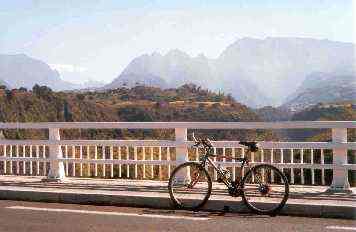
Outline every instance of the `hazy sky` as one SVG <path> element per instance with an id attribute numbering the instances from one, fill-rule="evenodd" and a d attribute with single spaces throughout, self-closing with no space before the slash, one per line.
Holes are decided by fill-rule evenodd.
<path id="1" fill-rule="evenodd" d="M 67 71 L 79 73 L 78 79 L 72 81 L 79 82 L 87 78 L 108 82 L 115 78 L 132 59 L 144 53 L 160 52 L 164 54 L 171 49 L 178 48 L 193 56 L 202 53 L 211 58 L 215 58 L 230 44 L 242 37 L 252 37 L 261 38 L 277 36 L 307 37 L 349 42 L 353 42 L 356 37 L 354 28 L 356 23 L 352 13 L 356 10 L 351 0 L 273 0 L 250 0 L 240 1 L 236 0 L 198 1 L 194 0 L 162 1 L 118 1 L 66 0 L 1 0 L 0 9 L 0 53 L 10 54 L 23 53 L 42 60 L 57 68 L 60 72 Z"/>

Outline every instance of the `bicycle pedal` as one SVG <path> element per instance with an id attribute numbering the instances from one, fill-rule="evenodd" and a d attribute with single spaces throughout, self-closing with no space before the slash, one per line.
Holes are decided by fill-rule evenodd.
<path id="1" fill-rule="evenodd" d="M 241 189 L 233 187 L 234 188 L 230 188 L 229 191 L 229 195 L 233 197 L 237 197 L 242 196 L 243 192 Z"/>
<path id="2" fill-rule="evenodd" d="M 223 209 L 224 212 L 229 212 L 230 211 L 230 207 L 228 206 L 224 206 Z"/>

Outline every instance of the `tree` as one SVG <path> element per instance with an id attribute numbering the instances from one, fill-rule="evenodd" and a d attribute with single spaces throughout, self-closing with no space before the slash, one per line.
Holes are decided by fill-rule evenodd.
<path id="1" fill-rule="evenodd" d="M 5 90 L 6 99 L 9 101 L 11 101 L 13 97 L 13 92 L 10 90 Z"/>
<path id="2" fill-rule="evenodd" d="M 52 97 L 53 92 L 50 87 L 44 86 L 40 86 L 37 84 L 35 84 L 32 89 L 33 93 L 38 97 L 40 97 L 44 98 L 48 100 Z"/>
<path id="3" fill-rule="evenodd" d="M 83 94 L 77 94 L 76 96 L 78 100 L 83 101 L 85 99 L 85 95 Z"/>
<path id="4" fill-rule="evenodd" d="M 70 122 L 73 121 L 73 117 L 71 112 L 70 111 L 69 106 L 67 101 L 65 101 L 64 104 L 64 108 L 63 110 L 64 114 L 64 118 L 66 122 Z"/>

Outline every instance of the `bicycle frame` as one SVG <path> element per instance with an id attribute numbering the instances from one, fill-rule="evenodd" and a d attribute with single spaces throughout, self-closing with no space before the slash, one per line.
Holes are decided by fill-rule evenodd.
<path id="1" fill-rule="evenodd" d="M 247 158 L 243 157 L 244 158 L 232 158 L 239 162 L 241 162 L 241 167 L 240 165 L 241 171 L 239 179 L 235 178 L 232 182 L 230 178 L 226 180 L 225 178 L 221 179 L 223 180 L 222 182 L 229 188 L 239 188 L 242 180 L 244 176 L 243 175 L 243 168 L 246 166 L 248 168 L 248 172 L 251 168 L 249 164 L 249 160 Z M 210 149 L 204 148 L 205 151 L 200 160 L 200 165 L 201 163 L 202 167 L 206 168 L 207 164 L 207 162 L 212 166 L 219 176 L 223 176 L 226 174 L 222 172 L 222 171 L 215 163 L 210 157 L 215 156 L 213 157 L 218 157 L 211 154 L 209 154 L 211 147 Z M 249 154 L 251 152 L 248 150 L 247 154 Z M 219 156 L 220 157 L 224 158 L 225 157 Z M 236 185 L 237 182 L 237 187 Z"/>

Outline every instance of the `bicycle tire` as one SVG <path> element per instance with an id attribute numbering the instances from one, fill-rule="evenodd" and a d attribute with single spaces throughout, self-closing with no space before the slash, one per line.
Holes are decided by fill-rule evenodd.
<path id="1" fill-rule="evenodd" d="M 211 178 L 207 171 L 201 164 L 194 162 L 186 162 L 176 167 L 173 171 L 170 177 L 168 185 L 169 192 L 170 198 L 176 208 L 184 209 L 189 210 L 197 210 L 202 207 L 208 200 L 211 194 L 212 188 L 212 183 Z M 200 174 L 204 175 L 205 179 L 206 180 L 200 179 L 206 182 L 206 186 L 204 183 L 196 181 L 191 187 L 192 182 L 191 179 L 189 184 L 185 183 L 179 184 L 184 187 L 182 191 L 186 191 L 188 198 L 184 199 L 184 197 L 179 197 L 179 192 L 175 190 L 176 179 L 178 172 L 189 167 L 191 171 L 193 169 L 199 171 L 199 177 L 197 178 L 201 178 Z M 201 199 L 196 199 L 199 192 L 195 191 L 191 191 L 195 186 L 197 183 L 201 188 L 203 187 L 207 189 L 202 193 Z M 190 180 L 192 174 L 196 173 L 189 171 L 190 175 Z M 198 187 L 195 189 L 199 191 Z"/>
<path id="2" fill-rule="evenodd" d="M 254 166 L 250 169 L 243 179 L 242 186 L 241 185 L 243 192 L 242 196 L 243 200 L 249 209 L 256 213 L 261 214 L 266 214 L 275 215 L 283 208 L 285 204 L 288 199 L 289 193 L 289 185 L 287 177 L 277 168 L 272 165 L 266 164 L 262 164 Z M 265 184 L 258 183 L 258 192 L 252 193 L 251 189 L 257 184 L 253 183 L 249 183 L 253 175 L 257 179 L 261 177 L 261 175 L 257 175 L 261 171 L 265 169 L 263 168 L 273 170 L 274 173 L 270 175 L 264 171 L 262 179 L 267 180 L 271 179 L 271 183 Z M 270 196 L 272 189 L 275 189 L 275 192 L 281 194 L 281 198 L 280 201 L 275 202 L 261 198 L 266 196 L 266 195 Z M 281 184 L 273 184 L 275 179 L 275 174 L 279 176 Z M 279 194 L 272 194 L 271 199 L 276 199 Z M 254 196 L 253 201 L 251 196 Z M 265 206 L 267 209 L 261 207 Z M 267 207 L 272 207 L 268 209 Z"/>

